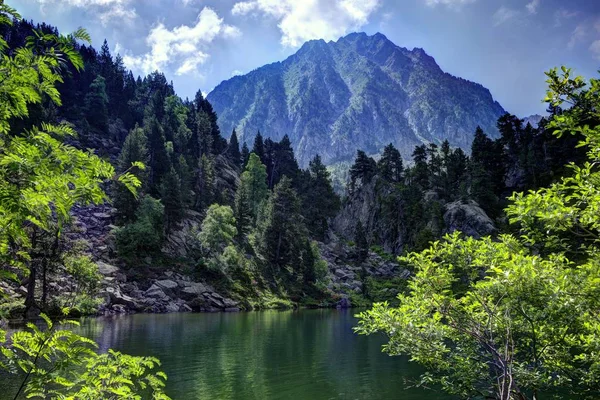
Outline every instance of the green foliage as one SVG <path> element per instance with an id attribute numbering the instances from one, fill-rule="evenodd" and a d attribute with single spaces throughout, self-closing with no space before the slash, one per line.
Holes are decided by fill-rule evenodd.
<path id="1" fill-rule="evenodd" d="M 356 188 L 369 183 L 377 171 L 377 165 L 374 159 L 367 156 L 365 152 L 358 149 L 356 158 L 354 163 L 350 169 L 350 192 L 354 191 Z"/>
<path id="2" fill-rule="evenodd" d="M 390 339 L 383 349 L 391 354 L 406 354 L 427 369 L 419 384 L 425 387 L 437 382 L 447 392 L 463 397 L 483 397 L 503 400 L 537 398 L 538 392 L 567 391 L 581 398 L 594 398 L 600 389 L 600 324 L 596 317 L 600 311 L 599 292 L 600 261 L 599 250 L 600 173 L 597 166 L 600 159 L 600 113 L 600 80 L 592 79 L 586 91 L 582 78 L 570 78 L 570 70 L 564 68 L 561 77 L 555 69 L 548 73 L 549 92 L 546 100 L 555 108 L 567 102 L 573 107 L 555 116 L 550 123 L 556 134 L 581 134 L 584 139 L 581 143 L 588 151 L 588 161 L 580 165 L 573 164 L 571 174 L 547 188 L 513 195 L 514 204 L 507 209 L 511 222 L 520 229 L 520 236 L 501 235 L 498 240 L 463 238 L 457 232 L 420 253 L 413 253 L 401 259 L 415 268 L 415 274 L 409 283 L 407 292 L 398 295 L 398 307 L 391 307 L 386 303 L 375 304 L 372 310 L 361 314 L 357 331 L 361 333 L 385 332 Z M 503 138 L 508 147 L 516 139 L 510 134 L 518 123 L 507 118 Z"/>
<path id="3" fill-rule="evenodd" d="M 159 365 L 158 360 L 150 357 L 133 357 L 111 350 L 104 354 L 95 353 L 96 344 L 87 338 L 80 336 L 65 328 L 79 325 L 73 321 L 65 321 L 58 325 L 53 324 L 48 317 L 42 314 L 47 328 L 39 329 L 35 324 L 28 324 L 28 330 L 14 332 L 10 337 L 11 347 L 2 347 L 2 364 L 10 373 L 18 374 L 16 379 L 22 379 L 22 383 L 15 398 L 22 392 L 29 398 L 56 399 L 142 399 L 142 394 L 147 393 L 153 400 L 168 399 L 164 392 L 165 373 L 152 371 Z"/>
<path id="4" fill-rule="evenodd" d="M 334 192 L 329 173 L 321 160 L 320 156 L 316 155 L 310 162 L 308 172 L 305 176 L 301 193 L 302 205 L 302 213 L 305 217 L 307 226 L 313 237 L 319 240 L 324 240 L 328 229 L 328 220 L 335 216 L 340 206 L 340 200 L 338 195 Z"/>
<path id="5" fill-rule="evenodd" d="M 276 273 L 281 272 L 285 267 L 297 268 L 301 266 L 302 254 L 305 244 L 306 233 L 300 212 L 300 204 L 297 194 L 291 185 L 291 180 L 284 176 L 276 186 L 266 206 L 263 219 L 260 223 L 260 250 L 270 266 L 276 267 Z"/>
<path id="6" fill-rule="evenodd" d="M 403 167 L 403 162 L 400 153 L 391 143 L 385 147 L 381 158 L 377 164 L 378 172 L 383 179 L 394 182 L 401 182 L 404 168 Z"/>
<path id="7" fill-rule="evenodd" d="M 91 84 L 86 94 L 84 110 L 88 123 L 93 127 L 103 132 L 107 130 L 108 124 L 108 106 L 109 100 L 106 91 L 106 86 L 104 77 L 98 75 L 95 80 Z"/>
<path id="8" fill-rule="evenodd" d="M 155 199 L 150 196 L 144 196 L 141 200 L 138 208 L 136 212 L 136 217 L 134 221 L 122 227 L 115 230 L 117 250 L 119 255 L 127 259 L 136 259 L 142 256 L 153 255 L 160 251 L 164 236 L 164 207 L 160 201 Z"/>
<path id="9" fill-rule="evenodd" d="M 237 234 L 236 223 L 231 207 L 212 204 L 208 209 L 201 226 L 201 230 L 198 237 L 202 246 L 208 253 L 213 255 L 220 254 L 229 246 L 233 243 L 233 240 Z"/>
<path id="10" fill-rule="evenodd" d="M 261 162 L 259 157 L 255 153 L 251 153 L 245 170 L 242 174 L 241 178 L 239 191 L 243 191 L 245 196 L 247 196 L 250 212 L 254 221 L 255 221 L 258 216 L 260 207 L 267 198 L 268 194 L 267 178 L 266 167 Z"/>
<path id="11" fill-rule="evenodd" d="M 147 174 L 144 166 L 148 161 L 147 139 L 143 129 L 136 125 L 136 126 L 128 135 L 125 140 L 117 162 L 117 170 L 122 173 L 129 173 L 135 175 L 141 183 L 147 180 Z M 135 194 L 126 187 L 119 185 L 115 189 L 115 193 L 113 197 L 113 202 L 118 212 L 119 217 L 124 221 L 131 221 L 134 217 L 138 205 L 138 201 Z"/>

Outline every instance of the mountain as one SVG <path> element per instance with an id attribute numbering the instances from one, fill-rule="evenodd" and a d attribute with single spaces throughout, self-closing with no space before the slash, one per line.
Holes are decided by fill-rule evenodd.
<path id="1" fill-rule="evenodd" d="M 537 114 L 533 114 L 523 119 L 523 126 L 525 126 L 529 123 L 532 127 L 536 128 L 540 125 L 539 124 L 544 117 L 541 115 Z"/>
<path id="2" fill-rule="evenodd" d="M 409 158 L 415 146 L 424 142 L 440 143 L 447 138 L 453 146 L 469 149 L 475 129 L 479 124 L 491 138 L 497 136 L 496 120 L 506 112 L 492 97 L 489 90 L 480 85 L 443 72 L 432 57 L 418 47 L 411 51 L 397 46 L 380 33 L 370 36 L 363 33 L 353 33 L 336 41 L 315 40 L 307 42 L 296 53 L 285 60 L 264 66 L 242 76 L 236 76 L 218 85 L 207 97 L 219 116 L 220 131 L 229 134 L 235 128 L 241 140 L 251 146 L 258 130 L 277 141 L 288 134 L 301 165 L 305 165 L 318 152 L 327 164 L 354 159 L 356 149 L 362 149 L 371 154 L 378 154 L 386 144 L 392 143 L 399 149 L 405 158 Z"/>

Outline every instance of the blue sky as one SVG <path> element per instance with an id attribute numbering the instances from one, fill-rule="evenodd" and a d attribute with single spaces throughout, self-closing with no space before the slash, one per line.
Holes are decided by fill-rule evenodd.
<path id="1" fill-rule="evenodd" d="M 398 45 L 407 48 L 420 47 L 434 57 L 444 71 L 485 85 L 505 109 L 520 116 L 544 112 L 545 77 L 543 72 L 554 66 L 567 65 L 585 77 L 596 76 L 600 65 L 600 0 L 244 0 L 6 0 L 26 18 L 50 23 L 67 33 L 82 25 L 89 31 L 97 48 L 107 39 L 114 53 L 119 52 L 136 75 L 161 70 L 173 81 L 178 95 L 191 98 L 198 89 L 208 92 L 222 81 L 236 74 L 246 73 L 267 63 L 282 60 L 295 52 L 304 41 L 319 38 L 333 40 L 352 31 L 381 32 Z"/>

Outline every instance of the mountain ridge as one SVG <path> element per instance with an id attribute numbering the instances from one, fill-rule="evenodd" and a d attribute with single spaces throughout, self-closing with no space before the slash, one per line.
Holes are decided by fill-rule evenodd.
<path id="1" fill-rule="evenodd" d="M 280 140 L 285 134 L 289 136 L 301 165 L 305 165 L 318 152 L 327 164 L 351 160 L 359 148 L 370 154 L 378 154 L 385 145 L 392 143 L 399 148 L 404 158 L 409 158 L 415 146 L 425 142 L 439 143 L 447 139 L 454 146 L 468 150 L 476 127 L 480 124 L 492 138 L 497 136 L 496 119 L 506 112 L 483 85 L 447 74 L 437 64 L 434 58 L 420 48 L 408 49 L 395 45 L 382 34 L 352 33 L 335 41 L 314 40 L 304 43 L 297 52 L 282 61 L 272 63 L 222 82 L 206 96 L 218 114 L 221 131 L 228 134 L 235 128 L 241 141 L 251 145 L 258 131 L 275 140 Z"/>

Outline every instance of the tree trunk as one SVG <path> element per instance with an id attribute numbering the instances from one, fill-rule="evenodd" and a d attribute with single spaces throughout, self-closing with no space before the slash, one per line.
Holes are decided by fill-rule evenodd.
<path id="1" fill-rule="evenodd" d="M 32 263 L 31 261 L 29 269 L 29 281 L 27 287 L 27 293 L 25 301 L 25 305 L 24 316 L 26 319 L 30 309 L 35 306 L 35 295 L 36 281 L 37 269 L 33 261 Z"/>

